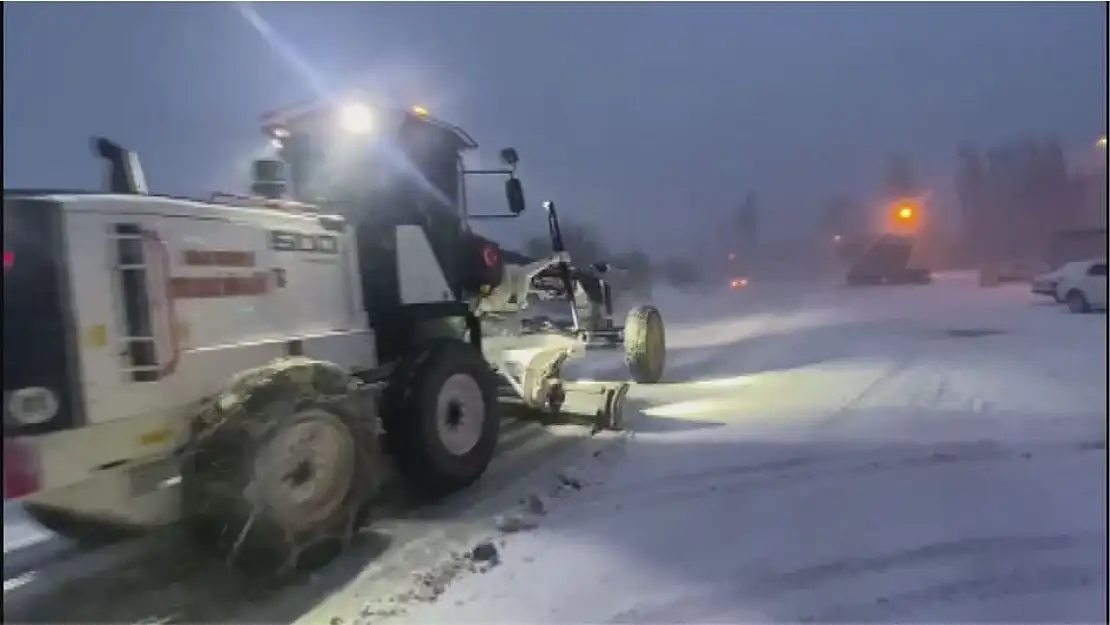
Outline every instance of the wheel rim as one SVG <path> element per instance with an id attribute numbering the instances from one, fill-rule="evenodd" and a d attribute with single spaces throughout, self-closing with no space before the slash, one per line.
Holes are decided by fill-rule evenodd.
<path id="1" fill-rule="evenodd" d="M 470 375 L 459 373 L 451 376 L 442 384 L 436 403 L 436 417 L 437 429 L 441 443 L 448 452 L 455 456 L 461 456 L 471 451 L 478 443 L 481 437 L 486 416 L 485 400 L 478 382 Z"/>
<path id="2" fill-rule="evenodd" d="M 331 516 L 343 503 L 353 480 L 355 451 L 354 443 L 344 424 L 331 414 L 323 411 L 309 411 L 298 415 L 294 422 L 275 433 L 258 455 L 255 466 L 255 482 L 260 486 L 262 502 L 282 527 L 293 530 L 307 529 Z"/>

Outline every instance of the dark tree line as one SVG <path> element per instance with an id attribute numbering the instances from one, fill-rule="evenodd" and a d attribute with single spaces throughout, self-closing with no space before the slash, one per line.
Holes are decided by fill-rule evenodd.
<path id="1" fill-rule="evenodd" d="M 1022 137 L 983 149 L 970 142 L 958 146 L 955 186 L 959 203 L 959 230 L 965 259 L 974 262 L 993 260 L 1037 260 L 1043 258 L 1054 232 L 1085 225 L 1083 215 L 1099 202 L 1093 185 L 1101 185 L 1103 206 L 1105 202 L 1105 173 L 1101 181 L 1071 173 L 1062 145 L 1054 138 Z M 872 218 L 877 207 L 863 207 L 846 195 L 835 195 L 826 200 L 821 210 L 821 231 L 830 237 L 843 232 L 848 236 L 867 229 L 866 220 Z M 888 157 L 882 179 L 885 201 L 921 196 L 921 191 L 908 155 L 894 152 Z"/>
<path id="2" fill-rule="evenodd" d="M 1039 259 L 1051 236 L 1082 201 L 1078 183 L 1070 173 L 1062 146 L 1054 139 L 1023 138 L 1006 142 L 984 150 L 968 142 L 957 147 L 958 164 L 955 181 L 959 202 L 960 230 L 967 261 Z M 576 263 L 608 262 L 627 270 L 634 283 L 646 285 L 654 278 L 678 285 L 694 283 L 700 279 L 695 265 L 684 260 L 652 258 L 638 249 L 616 252 L 608 248 L 597 232 L 583 225 L 569 221 L 563 224 L 564 240 Z M 850 195 L 834 193 L 820 206 L 819 229 L 826 237 L 844 238 L 845 242 L 872 229 L 878 206 L 865 206 Z M 898 152 L 889 155 L 882 176 L 883 205 L 901 198 L 919 197 L 922 192 L 909 155 Z M 761 201 L 755 189 L 745 192 L 732 214 L 732 231 L 745 255 L 759 244 Z M 533 257 L 550 254 L 550 242 L 546 236 L 537 236 L 527 243 L 525 252 Z"/>
<path id="3" fill-rule="evenodd" d="M 903 153 L 897 152 L 890 155 L 887 160 L 885 176 L 885 191 L 891 199 L 916 196 L 920 192 L 909 157 Z"/>
<path id="4" fill-rule="evenodd" d="M 749 190 L 745 195 L 737 210 L 737 228 L 740 240 L 744 244 L 750 246 L 757 245 L 759 238 L 759 205 L 757 193 L 753 190 Z"/>
<path id="5" fill-rule="evenodd" d="M 875 219 L 882 216 L 875 213 L 891 202 L 903 198 L 914 198 L 920 196 L 921 192 L 910 158 L 903 153 L 895 152 L 887 157 L 882 182 L 885 200 L 879 206 L 867 207 L 848 194 L 839 193 L 829 196 L 820 207 L 820 217 L 819 230 L 826 237 L 843 237 L 847 239 L 854 239 L 858 236 L 869 232 Z"/>
<path id="6" fill-rule="evenodd" d="M 843 236 L 853 234 L 859 229 L 861 216 L 860 208 L 852 197 L 842 194 L 838 194 L 826 199 L 822 209 L 822 219 L 821 228 L 824 234 L 829 237 Z"/>
<path id="7" fill-rule="evenodd" d="M 959 163 L 956 175 L 956 187 L 960 203 L 961 228 L 965 249 L 970 261 L 1040 258 L 1052 233 L 1067 221 L 1068 214 L 1077 208 L 1078 197 L 1075 182 L 1069 173 L 1064 151 L 1058 141 L 1051 139 L 1024 138 L 1006 142 L 985 150 L 966 142 L 957 149 Z"/>

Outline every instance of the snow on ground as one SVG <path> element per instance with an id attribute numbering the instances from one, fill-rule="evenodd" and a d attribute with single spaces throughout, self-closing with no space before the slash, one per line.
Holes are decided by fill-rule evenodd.
<path id="1" fill-rule="evenodd" d="M 4 528 L 3 532 L 4 552 L 6 553 L 23 549 L 39 542 L 49 539 L 50 533 L 33 523 L 29 517 L 18 504 L 5 502 L 3 509 Z"/>
<path id="2" fill-rule="evenodd" d="M 798 295 L 702 300 L 698 323 L 670 325 L 669 384 L 636 388 L 631 399 L 642 409 L 633 441 L 577 469 L 586 486 L 548 507 L 538 529 L 508 535 L 501 543 L 496 566 L 484 573 L 460 577 L 434 602 L 395 610 L 394 623 L 768 622 L 774 621 L 907 622 L 1102 622 L 1106 613 L 1106 440 L 1107 326 L 1105 315 L 1076 316 L 1035 301 L 1022 286 L 979 290 L 969 275 L 942 276 L 930 287 L 821 290 Z M 366 615 L 387 613 L 368 605 Z"/>
<path id="3" fill-rule="evenodd" d="M 629 401 L 640 411 L 633 439 L 618 436 L 616 446 L 595 439 L 574 470 L 523 479 L 521 487 L 541 496 L 524 501 L 540 515 L 504 516 L 496 522 L 509 531 L 470 558 L 461 555 L 494 531 L 490 518 L 521 495 L 511 489 L 445 524 L 430 513 L 431 534 L 410 522 L 399 529 L 420 539 L 402 539 L 355 580 L 301 617 L 304 623 L 544 622 L 937 621 L 1102 621 L 1106 597 L 1106 317 L 1068 315 L 1061 307 L 1036 303 L 1022 286 L 979 290 L 969 276 L 941 276 L 929 287 L 858 289 L 755 283 L 743 291 L 690 295 L 660 289 L 653 298 L 668 322 L 668 384 L 636 387 Z M 16 557 L 46 546 L 37 527 L 5 506 L 5 579 Z M 601 378 L 624 375 L 620 353 L 595 353 L 576 367 L 582 376 Z M 304 601 L 290 599 L 228 621 L 288 621 Z M 312 589 L 288 589 L 283 599 Z"/>

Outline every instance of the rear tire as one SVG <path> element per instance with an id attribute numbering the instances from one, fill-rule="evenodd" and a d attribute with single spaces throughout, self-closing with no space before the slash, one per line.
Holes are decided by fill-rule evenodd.
<path id="1" fill-rule="evenodd" d="M 1069 291 L 1066 297 L 1066 302 L 1071 313 L 1078 314 L 1082 314 L 1089 313 L 1091 309 L 1088 301 L 1081 291 L 1074 289 Z"/>
<path id="2" fill-rule="evenodd" d="M 390 388 L 386 429 L 387 443 L 400 473 L 411 486 L 427 497 L 441 497 L 465 488 L 480 478 L 492 460 L 499 435 L 500 421 L 498 410 L 497 380 L 480 351 L 469 343 L 451 339 L 431 341 L 400 366 Z"/>
<path id="3" fill-rule="evenodd" d="M 653 306 L 644 305 L 633 308 L 628 314 L 624 328 L 625 358 L 631 378 L 636 382 L 642 384 L 654 384 L 660 382 L 664 374 L 666 355 L 665 328 L 660 312 Z"/>
<path id="4" fill-rule="evenodd" d="M 305 565 L 310 569 L 328 560 L 357 532 L 369 509 L 369 500 L 381 478 L 374 474 L 379 429 L 372 404 L 360 405 L 351 394 L 347 372 L 333 364 L 294 357 L 241 373 L 195 422 L 193 440 L 184 455 L 182 469 L 183 512 L 188 529 L 201 546 L 215 549 L 237 568 L 267 573 L 289 572 Z"/>

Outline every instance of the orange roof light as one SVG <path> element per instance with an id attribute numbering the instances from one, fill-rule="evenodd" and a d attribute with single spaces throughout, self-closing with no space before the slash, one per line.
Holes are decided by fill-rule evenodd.
<path id="1" fill-rule="evenodd" d="M 908 220 L 914 216 L 914 211 L 912 207 L 908 206 L 904 206 L 899 209 L 897 214 L 900 219 Z"/>

